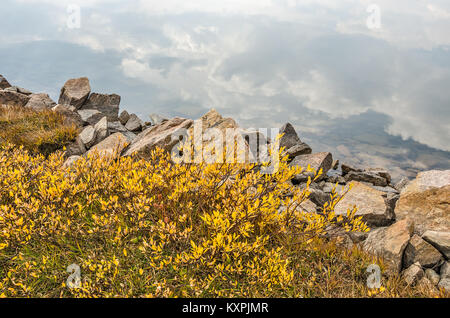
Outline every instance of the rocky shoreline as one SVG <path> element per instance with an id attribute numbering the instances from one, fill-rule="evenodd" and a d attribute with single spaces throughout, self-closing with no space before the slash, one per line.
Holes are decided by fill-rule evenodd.
<path id="1" fill-rule="evenodd" d="M 328 152 L 314 153 L 311 147 L 302 141 L 291 124 L 287 123 L 279 130 L 284 134 L 280 141 L 280 146 L 284 148 L 290 159 L 290 165 L 309 166 L 318 172 L 322 168 L 323 174 L 310 185 L 310 197 L 301 207 L 310 212 L 319 212 L 324 203 L 330 200 L 330 193 L 348 191 L 342 200 L 335 207 L 336 214 L 344 215 L 355 206 L 359 208 L 356 215 L 361 217 L 371 228 L 370 233 L 340 233 L 339 238 L 342 244 L 348 248 L 358 243 L 366 250 L 382 256 L 388 264 L 388 272 L 401 275 L 410 284 L 425 284 L 450 291 L 450 170 L 441 171 L 437 170 L 420 172 L 414 180 L 403 179 L 394 185 L 389 170 L 382 168 L 356 168 L 333 159 L 333 155 Z M 154 114 L 145 122 L 137 116 L 124 110 L 119 115 L 120 95 L 92 93 L 88 78 L 69 79 L 63 87 L 57 104 L 45 93 L 35 94 L 25 89 L 11 85 L 4 77 L 0 75 L 0 105 L 25 107 L 37 110 L 51 109 L 64 115 L 68 124 L 73 124 L 80 128 L 80 134 L 74 142 L 67 146 L 65 154 L 67 158 L 64 166 L 69 166 L 82 157 L 95 151 L 105 155 L 117 151 L 124 156 L 136 155 L 142 158 L 148 157 L 150 151 L 156 147 L 160 147 L 170 151 L 176 143 L 171 137 L 182 129 L 190 129 L 194 123 L 193 119 L 179 118 L 164 118 Z M 243 134 L 251 134 L 240 128 L 232 118 L 224 118 L 213 109 L 201 118 L 204 128 L 216 128 L 222 131 L 228 128 L 241 129 Z M 304 187 L 311 173 L 304 172 L 298 175 L 291 181 L 295 186 Z"/>

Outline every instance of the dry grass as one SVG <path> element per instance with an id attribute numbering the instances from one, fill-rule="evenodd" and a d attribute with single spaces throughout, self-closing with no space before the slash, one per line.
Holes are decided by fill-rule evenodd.
<path id="1" fill-rule="evenodd" d="M 22 146 L 33 154 L 42 154 L 47 157 L 51 153 L 62 148 L 75 139 L 78 134 L 78 129 L 74 126 L 68 126 L 64 123 L 64 119 L 63 115 L 50 110 L 38 111 L 23 107 L 0 107 L 0 141 L 17 145 Z"/>

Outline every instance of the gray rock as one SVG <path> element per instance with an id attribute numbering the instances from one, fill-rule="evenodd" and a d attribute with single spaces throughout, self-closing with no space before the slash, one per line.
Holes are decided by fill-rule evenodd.
<path id="1" fill-rule="evenodd" d="M 168 120 L 168 119 L 165 118 L 157 114 L 154 113 L 150 115 L 149 116 L 153 125 L 158 125 Z"/>
<path id="2" fill-rule="evenodd" d="M 105 116 L 94 126 L 95 132 L 95 143 L 98 143 L 104 140 L 109 134 L 107 117 Z"/>
<path id="3" fill-rule="evenodd" d="M 19 93 L 15 91 L 1 90 L 0 93 L 0 105 L 4 105 L 11 106 L 21 107 L 25 106 L 28 102 L 30 98 L 30 97 L 24 94 Z"/>
<path id="4" fill-rule="evenodd" d="M 325 193 L 331 194 L 333 189 L 335 188 L 336 193 L 341 193 L 344 191 L 345 187 L 344 185 L 340 185 L 339 183 L 336 187 L 336 183 L 334 183 L 326 182 L 322 189 Z"/>
<path id="5" fill-rule="evenodd" d="M 402 276 L 408 285 L 414 285 L 419 282 L 419 280 L 423 278 L 424 276 L 424 272 L 421 267 L 419 263 L 415 263 L 402 272 Z"/>
<path id="6" fill-rule="evenodd" d="M 446 262 L 441 266 L 440 270 L 440 274 L 441 278 L 450 278 L 450 262 Z"/>
<path id="7" fill-rule="evenodd" d="M 312 152 L 312 150 L 310 146 L 305 143 L 299 143 L 288 149 L 287 149 L 286 153 L 288 154 L 290 158 L 294 158 L 300 155 L 311 154 Z"/>
<path id="8" fill-rule="evenodd" d="M 118 115 L 121 98 L 118 94 L 106 94 L 92 93 L 89 97 L 86 102 L 81 109 L 93 109 L 97 110 L 107 117 L 108 121 L 118 121 L 119 117 Z"/>
<path id="9" fill-rule="evenodd" d="M 446 262 L 441 268 L 440 272 L 440 276 L 441 278 L 438 285 L 439 288 L 443 288 L 444 289 L 448 292 L 450 292 L 450 262 Z"/>
<path id="10" fill-rule="evenodd" d="M 386 179 L 380 176 L 375 173 L 364 171 L 359 172 L 351 171 L 345 175 L 346 182 L 353 181 L 367 182 L 377 186 L 385 187 L 389 184 L 388 183 Z"/>
<path id="11" fill-rule="evenodd" d="M 10 83 L 1 75 L 0 76 L 0 90 L 11 87 Z"/>
<path id="12" fill-rule="evenodd" d="M 330 183 L 335 184 L 337 183 L 343 185 L 341 184 L 346 184 L 346 181 L 344 177 L 337 175 L 332 175 L 327 177 L 327 181 Z"/>
<path id="13" fill-rule="evenodd" d="M 445 232 L 431 231 L 427 230 L 423 235 L 422 238 L 426 241 L 430 243 L 432 245 L 438 250 L 448 259 L 450 259 L 450 232 Z"/>
<path id="14" fill-rule="evenodd" d="M 137 115 L 133 114 L 131 114 L 129 119 L 125 126 L 126 129 L 132 132 L 136 132 L 141 131 L 143 126 L 143 122 Z"/>
<path id="15" fill-rule="evenodd" d="M 97 110 L 91 109 L 85 109 L 81 110 L 78 110 L 77 112 L 80 116 L 82 120 L 85 125 L 94 125 L 99 121 L 105 116 L 104 114 Z"/>
<path id="16" fill-rule="evenodd" d="M 341 168 L 343 175 L 345 175 L 349 173 L 350 172 L 362 172 L 363 170 L 355 168 L 343 163 L 341 166 Z"/>
<path id="17" fill-rule="evenodd" d="M 119 121 L 114 121 L 116 122 L 108 122 L 108 128 L 110 132 L 110 133 L 121 132 L 127 132 L 127 130 L 123 124 Z"/>
<path id="18" fill-rule="evenodd" d="M 403 177 L 400 181 L 395 184 L 394 187 L 397 191 L 401 192 L 407 185 L 409 183 L 409 179 L 405 177 Z"/>
<path id="19" fill-rule="evenodd" d="M 85 146 L 82 142 L 79 136 L 78 136 L 75 142 L 69 144 L 66 148 L 66 150 L 64 154 L 65 158 L 68 158 L 72 156 L 80 156 L 84 154 L 87 150 Z"/>
<path id="20" fill-rule="evenodd" d="M 281 127 L 279 131 L 280 136 L 282 133 L 283 135 L 280 139 L 280 147 L 284 147 L 286 151 L 287 150 L 297 145 L 302 143 L 296 132 L 294 128 L 290 123 L 287 123 Z"/>
<path id="21" fill-rule="evenodd" d="M 26 89 L 16 86 L 10 86 L 12 87 L 5 88 L 4 91 L 13 92 L 21 93 L 22 94 L 27 95 L 27 96 L 32 94 L 32 92 Z"/>
<path id="22" fill-rule="evenodd" d="M 35 110 L 42 110 L 52 108 L 57 105 L 56 104 L 49 96 L 48 94 L 42 93 L 39 93 L 35 94 L 31 94 L 29 100 L 25 106 L 25 107 L 34 109 Z"/>
<path id="23" fill-rule="evenodd" d="M 126 124 L 128 121 L 130 117 L 129 113 L 125 110 L 124 110 L 120 113 L 119 120 L 122 125 L 126 125 Z"/>
<path id="24" fill-rule="evenodd" d="M 439 251 L 437 250 L 431 245 L 425 241 L 420 237 L 418 235 L 414 235 L 411 239 L 404 252 L 403 265 L 406 268 L 416 263 L 418 263 L 423 267 L 431 268 L 440 263 L 443 258 Z"/>
<path id="25" fill-rule="evenodd" d="M 81 108 L 87 99 L 90 93 L 91 89 L 89 81 L 85 76 L 81 78 L 73 79 L 69 79 L 64 85 L 61 90 L 59 99 L 58 104 L 69 105 L 73 105 L 77 110 Z"/>
<path id="26" fill-rule="evenodd" d="M 127 130 L 127 131 L 122 132 L 122 133 L 127 139 L 130 144 L 137 138 L 137 135 L 134 133 Z"/>
<path id="27" fill-rule="evenodd" d="M 94 127 L 89 125 L 90 126 L 86 126 L 80 134 L 79 136 L 81 141 L 88 149 L 95 144 L 96 138 L 96 132 Z"/>
<path id="28" fill-rule="evenodd" d="M 398 192 L 395 188 L 388 186 L 384 187 L 376 186 L 371 186 L 375 189 L 379 191 L 386 192 L 384 193 L 389 193 L 398 195 L 399 194 L 399 190 Z"/>
<path id="29" fill-rule="evenodd" d="M 306 171 L 308 164 L 317 174 L 321 168 L 322 170 L 322 175 L 316 180 L 318 181 L 324 179 L 326 176 L 326 174 L 331 168 L 333 161 L 331 153 L 325 152 L 317 153 L 305 155 L 301 155 L 294 158 L 294 159 L 290 164 L 290 166 L 299 166 L 304 168 L 303 172 L 295 177 L 294 180 L 295 182 L 300 183 L 307 181 L 308 177 L 309 176 L 313 177 L 315 173 Z"/>
<path id="30" fill-rule="evenodd" d="M 425 275 L 430 281 L 434 286 L 438 285 L 438 284 L 440 280 L 440 275 L 437 273 L 432 269 L 429 268 L 425 270 Z"/>
<path id="31" fill-rule="evenodd" d="M 392 179 L 390 174 L 387 170 L 380 168 L 369 168 L 364 170 L 367 172 L 373 173 L 375 174 L 385 179 L 386 179 L 387 183 L 390 184 Z"/>
<path id="32" fill-rule="evenodd" d="M 401 272 L 403 253 L 408 243 L 413 232 L 413 224 L 407 219 L 400 221 L 388 227 L 377 228 L 377 229 L 371 231 L 363 244 L 363 249 L 368 252 L 378 255 L 384 258 L 387 266 L 387 272 L 391 274 L 397 274 Z"/>

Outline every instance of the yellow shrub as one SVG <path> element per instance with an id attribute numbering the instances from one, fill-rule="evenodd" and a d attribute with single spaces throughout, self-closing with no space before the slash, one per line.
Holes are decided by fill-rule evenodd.
<path id="1" fill-rule="evenodd" d="M 80 159 L 71 168 L 62 169 L 63 157 L 59 153 L 50 155 L 47 160 L 42 156 L 31 156 L 21 148 L 7 146 L 0 150 L 0 295 L 10 297 L 142 297 L 243 297 L 300 296 L 309 282 L 303 282 L 302 277 L 308 276 L 298 262 L 306 254 L 302 247 L 324 235 L 331 224 L 350 230 L 366 231 L 367 227 L 351 213 L 345 218 L 335 218 L 332 208 L 340 197 L 333 194 L 332 203 L 320 214 L 307 214 L 298 205 L 308 197 L 308 187 L 303 191 L 289 185 L 286 181 L 299 172 L 299 168 L 290 168 L 284 158 L 277 173 L 272 175 L 262 175 L 251 164 L 238 168 L 230 164 L 172 164 L 167 153 L 155 149 L 149 162 L 130 158 L 102 158 L 95 155 L 87 159 Z M 81 287 L 70 289 L 67 285 L 67 266 L 77 264 L 81 269 Z M 278 209 L 283 204 L 287 209 Z"/>

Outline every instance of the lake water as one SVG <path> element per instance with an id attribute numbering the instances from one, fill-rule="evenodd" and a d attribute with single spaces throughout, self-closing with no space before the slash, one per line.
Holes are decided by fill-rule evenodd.
<path id="1" fill-rule="evenodd" d="M 78 6 L 69 6 L 75 1 L 19 1 L 5 0 L 0 11 L 0 71 L 11 83 L 38 92 L 47 92 L 56 100 L 61 86 L 69 78 L 86 76 L 90 78 L 93 91 L 122 95 L 121 107 L 148 119 L 150 113 L 197 118 L 214 106 L 221 114 L 235 118 L 244 127 L 279 127 L 286 122 L 292 122 L 302 139 L 312 146 L 314 151 L 331 151 L 337 159 L 354 165 L 387 167 L 397 177 L 404 175 L 412 177 L 420 170 L 450 168 L 450 1 L 377 1 L 377 5 L 370 6 L 371 1 L 269 1 L 263 0 L 217 1 L 211 0 L 189 1 L 78 1 Z"/>

